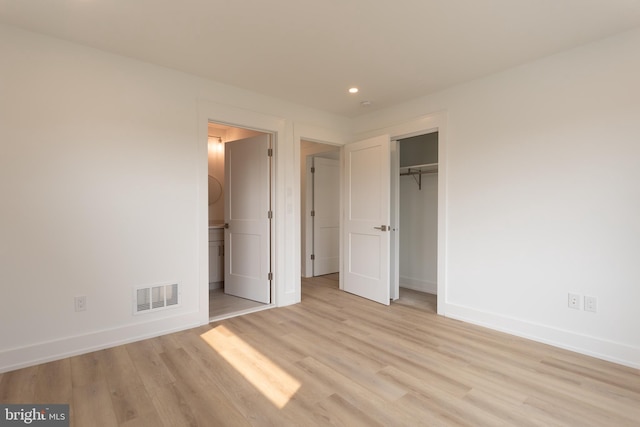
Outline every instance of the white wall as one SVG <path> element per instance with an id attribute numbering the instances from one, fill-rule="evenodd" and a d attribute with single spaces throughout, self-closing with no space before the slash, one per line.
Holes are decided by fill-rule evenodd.
<path id="1" fill-rule="evenodd" d="M 299 300 L 299 180 L 300 139 L 345 143 L 353 123 L 357 136 L 437 111 L 447 110 L 446 155 L 446 243 L 446 295 L 438 295 L 444 314 L 640 367 L 640 313 L 635 306 L 640 297 L 640 195 L 639 140 L 640 132 L 640 30 L 576 49 L 351 121 L 185 74 L 0 25 L 0 193 L 3 197 L 0 212 L 0 371 L 183 328 L 206 322 L 206 173 L 206 120 L 209 112 L 252 120 L 258 114 L 281 119 L 282 125 L 276 148 L 276 282 L 291 293 L 290 301 Z M 134 286 L 178 281 L 183 287 L 181 307 L 143 316 L 131 316 L 131 291 Z M 567 309 L 567 292 L 599 297 L 598 314 Z M 73 296 L 88 296 L 88 311 L 73 313 Z"/>
<path id="2" fill-rule="evenodd" d="M 5 26 L 0 26 L 0 153 L 0 282 L 3 290 L 0 305 L 0 367 L 2 371 L 201 324 L 207 321 L 207 248 L 206 135 L 208 110 L 224 115 L 228 110 L 249 123 L 259 114 L 271 116 L 282 122 L 276 150 L 276 279 L 278 290 L 289 289 L 291 298 L 279 300 L 281 305 L 299 300 L 299 267 L 295 250 L 299 240 L 299 228 L 286 229 L 285 224 L 297 222 L 295 206 L 299 206 L 293 125 L 305 130 L 312 139 L 315 129 L 330 129 L 332 134 L 345 135 L 350 123 L 344 119 L 152 65 Z M 135 286 L 178 282 L 182 288 L 180 308 L 138 316 L 132 316 L 132 290 Z M 75 295 L 87 295 L 87 312 L 74 313 L 72 301 Z"/>
<path id="3" fill-rule="evenodd" d="M 640 29 L 559 54 L 390 109 L 372 113 L 355 121 L 356 131 L 361 135 L 436 111 L 447 111 L 446 162 L 446 209 L 447 215 L 446 296 L 438 295 L 445 314 L 640 368 L 640 310 L 636 309 L 640 296 L 640 174 L 640 84 Z M 567 293 L 596 296 L 599 303 L 597 314 L 567 308 Z"/>

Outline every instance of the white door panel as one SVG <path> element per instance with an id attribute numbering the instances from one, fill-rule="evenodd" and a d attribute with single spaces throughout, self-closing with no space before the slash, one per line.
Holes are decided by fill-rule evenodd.
<path id="1" fill-rule="evenodd" d="M 270 208 L 270 159 L 267 154 L 270 146 L 270 135 L 261 135 L 225 144 L 225 222 L 228 226 L 225 230 L 225 278 L 224 291 L 228 294 L 265 303 L 270 303 L 270 283 L 268 276 L 270 269 L 270 222 L 268 215 Z"/>
<path id="2" fill-rule="evenodd" d="M 390 187 L 389 180 L 390 174 L 389 135 L 377 137 L 345 145 L 345 193 L 344 250 L 345 257 L 344 280 L 344 290 L 383 304 L 389 305 L 389 267 L 390 233 L 388 229 L 390 222 Z"/>
<path id="3" fill-rule="evenodd" d="M 313 226 L 314 234 L 313 238 L 314 254 L 313 272 L 315 276 L 339 272 L 339 216 L 340 212 L 339 195 L 340 176 L 339 161 L 335 160 L 316 157 L 314 161 L 313 188 L 313 207 L 315 214 L 313 218 Z"/>

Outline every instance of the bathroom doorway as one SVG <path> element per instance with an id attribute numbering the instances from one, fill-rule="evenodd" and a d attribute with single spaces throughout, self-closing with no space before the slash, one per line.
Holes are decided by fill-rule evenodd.
<path id="1" fill-rule="evenodd" d="M 272 167 L 273 151 L 271 146 L 273 134 L 211 122 L 208 126 L 208 181 L 209 198 L 208 215 L 209 263 L 209 320 L 217 320 L 264 309 L 272 306 L 273 294 L 271 263 L 271 231 Z"/>

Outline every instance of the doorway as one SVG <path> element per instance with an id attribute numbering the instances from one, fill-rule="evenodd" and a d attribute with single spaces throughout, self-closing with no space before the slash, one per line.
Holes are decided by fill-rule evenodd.
<path id="1" fill-rule="evenodd" d="M 345 145 L 342 153 L 344 168 L 344 221 L 342 235 L 343 290 L 385 305 L 400 298 L 400 283 L 404 289 L 417 290 L 435 296 L 445 284 L 441 281 L 443 258 L 442 246 L 443 226 L 442 181 L 438 179 L 439 155 L 441 144 L 440 127 L 390 138 L 388 134 L 382 134 Z M 418 201 L 418 211 L 402 209 L 402 214 L 412 214 L 401 219 L 400 181 L 408 177 L 414 181 L 403 182 L 403 204 Z M 400 266 L 400 248 L 403 252 L 402 273 Z M 423 182 L 430 191 L 422 192 Z M 429 221 L 424 221 L 425 212 L 429 214 Z M 401 229 L 405 234 L 401 246 Z M 417 187 L 418 194 L 407 183 Z M 435 301 L 435 305 L 440 315 L 440 306 Z M 427 246 L 432 254 L 424 253 Z M 435 180 L 427 179 L 436 176 Z"/>
<path id="2" fill-rule="evenodd" d="M 311 277 L 330 274 L 339 273 L 340 204 L 340 147 L 334 145 L 301 140 L 301 155 L 300 159 L 301 171 L 300 177 L 301 181 L 301 269 L 302 277 Z"/>
<path id="3" fill-rule="evenodd" d="M 397 167 L 392 169 L 395 175 L 392 180 L 395 192 L 393 199 L 392 219 L 396 239 L 392 244 L 394 271 L 398 285 L 396 298 L 403 299 L 403 294 L 411 298 L 421 298 L 420 294 L 435 306 L 437 301 L 438 287 L 437 281 L 438 253 L 438 158 L 439 132 L 435 132 L 404 138 L 398 138 L 395 142 L 396 155 L 393 159 Z"/>
<path id="4" fill-rule="evenodd" d="M 209 244 L 209 320 L 217 320 L 272 307 L 273 295 L 271 264 L 271 223 L 272 175 L 271 166 L 273 150 L 271 146 L 273 134 L 211 122 L 208 125 L 208 177 L 209 189 L 208 226 Z"/>

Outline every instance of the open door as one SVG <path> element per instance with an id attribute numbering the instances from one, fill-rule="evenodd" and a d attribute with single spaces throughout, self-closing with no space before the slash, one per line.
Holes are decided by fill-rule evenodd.
<path id="1" fill-rule="evenodd" d="M 389 287 L 390 281 L 390 229 L 390 139 L 387 134 L 355 143 L 347 144 L 344 149 L 345 157 L 345 216 L 343 238 L 344 252 L 343 287 L 345 291 L 373 300 L 382 304 L 389 305 L 390 293 Z"/>
<path id="2" fill-rule="evenodd" d="M 271 135 L 260 135 L 225 144 L 225 278 L 224 292 L 228 294 L 268 304 L 270 300 L 270 218 L 271 214 L 270 195 L 270 143 Z"/>
<path id="3" fill-rule="evenodd" d="M 339 161 L 337 160 L 315 157 L 313 161 L 312 178 L 313 197 L 312 208 L 313 236 L 313 276 L 325 275 L 339 271 L 339 250 L 340 210 L 339 196 L 340 174 Z"/>

